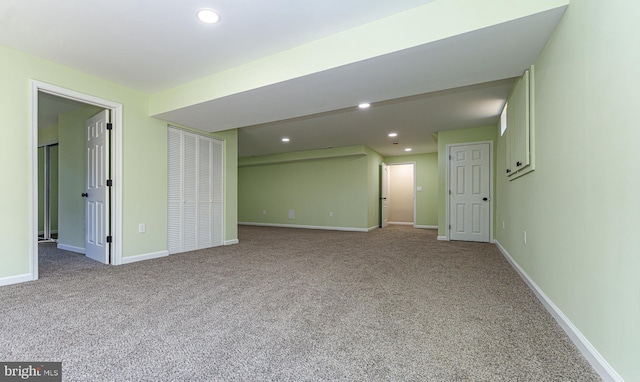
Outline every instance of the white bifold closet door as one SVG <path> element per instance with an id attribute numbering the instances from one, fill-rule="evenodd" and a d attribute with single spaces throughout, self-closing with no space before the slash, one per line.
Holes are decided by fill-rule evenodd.
<path id="1" fill-rule="evenodd" d="M 169 127 L 168 132 L 168 250 L 170 254 L 223 245 L 223 143 L 218 140 Z"/>

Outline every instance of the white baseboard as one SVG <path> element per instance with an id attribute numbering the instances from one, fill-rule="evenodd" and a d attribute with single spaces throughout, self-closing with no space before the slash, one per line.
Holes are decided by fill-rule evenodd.
<path id="1" fill-rule="evenodd" d="M 9 285 L 32 281 L 34 280 L 31 274 L 21 274 L 23 275 L 9 276 L 0 278 L 0 286 L 4 286 Z"/>
<path id="2" fill-rule="evenodd" d="M 414 228 L 427 229 L 438 229 L 438 226 L 434 225 L 415 225 Z"/>
<path id="3" fill-rule="evenodd" d="M 370 232 L 380 228 L 379 225 L 377 225 L 375 226 L 369 227 L 367 230 L 367 232 Z"/>
<path id="4" fill-rule="evenodd" d="M 442 241 L 448 241 L 450 240 L 446 237 L 448 236 L 437 236 L 437 240 Z"/>
<path id="5" fill-rule="evenodd" d="M 309 229 L 326 230 L 347 231 L 358 232 L 368 232 L 370 228 L 341 227 L 327 226 L 300 225 L 290 224 L 282 224 L 266 223 L 244 222 L 238 222 L 238 225 L 257 226 L 275 227 L 288 228 L 296 228 Z"/>
<path id="6" fill-rule="evenodd" d="M 86 249 L 84 248 L 58 243 L 57 246 L 58 249 L 64 250 L 81 254 L 86 254 Z"/>
<path id="7" fill-rule="evenodd" d="M 519 265 L 515 261 L 503 246 L 495 239 L 496 245 L 507 260 L 518 273 L 534 293 L 547 310 L 559 324 L 588 361 L 605 382 L 625 382 L 613 368 L 569 319 L 537 285 Z"/>
<path id="8" fill-rule="evenodd" d="M 224 245 L 226 246 L 227 245 L 232 245 L 240 243 L 238 239 L 231 239 L 233 240 L 228 240 L 224 241 Z"/>
<path id="9" fill-rule="evenodd" d="M 412 222 L 395 222 L 389 221 L 388 224 L 393 225 L 407 225 L 412 226 L 415 224 Z"/>
<path id="10" fill-rule="evenodd" d="M 147 260 L 159 258 L 164 257 L 169 255 L 168 251 L 164 250 L 166 251 L 162 251 L 145 254 L 138 255 L 126 257 L 123 257 L 121 263 L 119 264 L 126 264 Z"/>

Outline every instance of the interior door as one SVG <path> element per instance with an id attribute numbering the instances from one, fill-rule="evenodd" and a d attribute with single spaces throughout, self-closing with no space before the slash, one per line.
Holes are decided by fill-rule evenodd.
<path id="1" fill-rule="evenodd" d="M 109 246 L 107 241 L 109 222 L 109 197 L 107 183 L 109 172 L 109 143 L 107 125 L 109 121 L 109 110 L 104 110 L 93 117 L 86 122 L 87 138 L 87 174 L 86 179 L 87 183 L 86 192 L 81 195 L 86 198 L 85 210 L 86 214 L 86 256 L 90 258 L 106 264 L 109 264 Z"/>
<path id="2" fill-rule="evenodd" d="M 491 189 L 490 156 L 490 144 L 484 143 L 467 145 L 455 146 L 450 147 L 450 170 L 449 174 L 450 178 L 449 186 L 450 192 L 449 214 L 450 230 L 449 238 L 453 240 L 490 242 L 490 193 Z"/>
<path id="3" fill-rule="evenodd" d="M 380 196 L 381 204 L 381 227 L 383 228 L 388 226 L 389 218 L 389 166 L 383 163 L 381 165 L 381 198 Z"/>

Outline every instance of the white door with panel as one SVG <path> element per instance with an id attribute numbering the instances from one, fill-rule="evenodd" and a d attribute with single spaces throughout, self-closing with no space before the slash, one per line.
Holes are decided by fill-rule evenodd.
<path id="1" fill-rule="evenodd" d="M 105 264 L 109 264 L 109 246 L 107 239 L 109 232 L 109 189 L 107 185 L 109 174 L 109 133 L 107 126 L 109 119 L 109 110 L 104 110 L 87 121 L 86 126 L 87 135 L 86 148 L 87 157 L 86 192 L 81 195 L 86 198 L 85 208 L 86 240 L 86 256 Z"/>
<path id="2" fill-rule="evenodd" d="M 489 142 L 474 144 L 450 146 L 449 157 L 449 238 L 452 240 L 490 242 L 491 175 L 491 151 Z"/>
<path id="3" fill-rule="evenodd" d="M 168 250 L 170 254 L 223 245 L 223 235 L 223 143 L 218 140 L 169 127 L 168 132 Z"/>
<path id="4" fill-rule="evenodd" d="M 381 194 L 380 198 L 381 204 L 381 227 L 383 228 L 388 226 L 389 222 L 389 166 L 383 163 L 381 165 Z"/>

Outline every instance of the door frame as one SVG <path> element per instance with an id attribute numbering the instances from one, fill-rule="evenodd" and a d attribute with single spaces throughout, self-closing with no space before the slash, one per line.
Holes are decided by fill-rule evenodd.
<path id="1" fill-rule="evenodd" d="M 489 243 L 494 243 L 494 190 L 494 151 L 493 147 L 494 143 L 491 139 L 486 141 L 465 142 L 446 145 L 446 164 L 445 169 L 446 173 L 445 178 L 445 206 L 446 210 L 445 229 L 446 234 L 444 240 L 450 240 L 450 200 L 452 196 L 450 192 L 451 158 L 451 147 L 466 146 L 480 144 L 489 144 L 489 192 L 490 196 L 489 205 Z"/>
<path id="2" fill-rule="evenodd" d="M 412 165 L 413 169 L 412 173 L 413 179 L 413 194 L 412 192 L 413 198 L 413 222 L 412 226 L 415 228 L 417 225 L 417 219 L 416 221 L 417 215 L 416 216 L 417 208 L 417 188 L 416 190 L 417 184 L 417 163 L 414 161 L 409 161 L 405 162 L 387 163 L 386 165 L 390 167 L 401 165 Z"/>
<path id="3" fill-rule="evenodd" d="M 389 207 L 385 208 L 385 201 L 386 203 L 388 198 L 389 178 L 389 172 L 385 173 L 385 169 L 388 169 L 388 165 L 383 162 L 380 165 L 380 192 L 379 199 L 380 219 L 380 223 L 379 227 L 384 228 L 388 226 L 388 222 L 385 226 L 385 217 L 389 218 L 388 217 L 388 208 Z"/>
<path id="4" fill-rule="evenodd" d="M 31 143 L 30 147 L 32 176 L 31 181 L 32 212 L 30 218 L 30 223 L 32 235 L 29 246 L 31 254 L 30 269 L 30 280 L 38 280 L 38 246 L 37 242 L 38 234 L 38 168 L 37 148 L 38 144 L 38 93 L 42 92 L 110 110 L 113 127 L 111 138 L 111 159 L 110 164 L 113 183 L 111 206 L 111 218 L 110 229 L 112 234 L 111 253 L 111 264 L 118 265 L 122 263 L 122 183 L 122 126 L 123 108 L 122 104 L 117 103 L 65 88 L 31 79 L 30 83 L 31 91 L 31 130 Z"/>
<path id="5" fill-rule="evenodd" d="M 416 188 L 418 183 L 418 164 L 414 161 L 409 161 L 405 162 L 398 162 L 390 163 L 382 162 L 380 165 L 380 228 L 384 228 L 384 218 L 382 213 L 384 200 L 382 200 L 382 187 L 383 185 L 382 178 L 384 175 L 384 170 L 383 166 L 388 166 L 386 167 L 405 165 L 409 164 L 413 166 L 413 225 L 412 223 L 413 228 L 417 228 L 417 209 L 418 197 Z M 389 185 L 389 179 L 387 179 L 387 188 Z"/>

